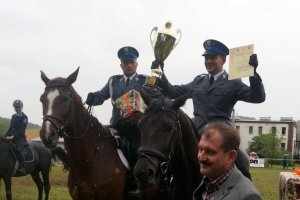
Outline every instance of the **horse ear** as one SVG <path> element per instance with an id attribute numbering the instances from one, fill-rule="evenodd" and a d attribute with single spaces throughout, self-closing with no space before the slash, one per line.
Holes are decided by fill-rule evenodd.
<path id="1" fill-rule="evenodd" d="M 147 93 L 143 87 L 141 87 L 140 92 L 141 95 L 146 105 L 148 106 L 151 100 L 152 100 L 151 96 Z"/>
<path id="2" fill-rule="evenodd" d="M 178 109 L 185 104 L 187 99 L 190 97 L 190 93 L 183 95 L 176 98 L 173 102 L 172 107 L 176 109 Z"/>
<path id="3" fill-rule="evenodd" d="M 67 77 L 66 82 L 66 83 L 71 85 L 72 84 L 76 81 L 78 74 L 80 66 L 77 68 L 77 70 Z"/>
<path id="4" fill-rule="evenodd" d="M 41 78 L 45 84 L 46 86 L 48 84 L 50 80 L 43 71 L 39 71 L 41 72 Z"/>

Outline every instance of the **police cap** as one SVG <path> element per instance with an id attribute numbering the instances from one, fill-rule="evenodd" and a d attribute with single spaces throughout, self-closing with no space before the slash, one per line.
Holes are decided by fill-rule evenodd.
<path id="1" fill-rule="evenodd" d="M 129 46 L 124 46 L 126 47 L 122 47 L 118 52 L 118 56 L 120 60 L 128 60 L 135 59 L 139 57 L 139 55 L 138 51 L 134 48 Z"/>
<path id="2" fill-rule="evenodd" d="M 216 40 L 210 39 L 208 40 L 206 40 L 203 44 L 203 48 L 204 46 L 205 51 L 202 55 L 202 56 L 209 55 L 219 55 L 224 56 L 226 57 L 229 53 L 229 49 L 222 43 Z"/>

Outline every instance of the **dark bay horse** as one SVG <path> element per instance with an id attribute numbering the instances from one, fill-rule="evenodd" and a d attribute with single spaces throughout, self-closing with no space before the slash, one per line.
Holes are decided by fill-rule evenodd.
<path id="1" fill-rule="evenodd" d="M 141 145 L 138 151 L 138 159 L 134 168 L 134 177 L 142 192 L 142 199 L 170 199 L 179 200 L 192 199 L 192 194 L 200 182 L 201 178 L 197 157 L 198 149 L 198 140 L 190 119 L 180 108 L 185 102 L 188 96 L 183 96 L 178 98 L 173 101 L 163 96 L 151 99 L 148 95 L 142 93 L 143 98 L 148 106 L 146 111 L 138 124 L 141 134 Z"/>
<path id="2" fill-rule="evenodd" d="M 25 166 L 28 175 L 29 173 L 36 184 L 38 191 L 38 200 L 42 200 L 44 189 L 45 195 L 45 200 L 48 200 L 49 193 L 50 189 L 49 174 L 51 166 L 51 159 L 58 157 L 64 164 L 65 169 L 69 168 L 68 167 L 67 162 L 67 156 L 64 150 L 60 147 L 54 148 L 50 150 L 46 148 L 40 143 L 33 142 L 28 144 L 31 152 L 29 162 L 26 158 Z M 16 171 L 18 166 L 18 162 L 14 153 L 13 146 L 11 142 L 4 138 L 0 138 L 0 180 L 3 179 L 5 184 L 6 196 L 7 200 L 12 200 L 11 185 L 11 177 L 16 177 L 23 176 L 25 175 L 19 175 Z M 42 180 L 40 176 L 40 172 L 42 176 Z"/>
<path id="3" fill-rule="evenodd" d="M 122 200 L 127 182 L 128 171 L 121 161 L 116 150 L 116 141 L 107 128 L 103 127 L 96 118 L 92 116 L 82 103 L 81 98 L 74 89 L 72 85 L 76 80 L 79 70 L 79 68 L 66 78 L 58 77 L 51 80 L 41 71 L 41 78 L 46 86 L 45 90 L 40 99 L 43 107 L 43 122 L 40 134 L 41 139 L 47 147 L 52 147 L 56 146 L 59 137 L 63 137 L 66 150 L 68 154 L 70 168 L 68 178 L 68 187 L 71 197 L 76 200 Z"/>

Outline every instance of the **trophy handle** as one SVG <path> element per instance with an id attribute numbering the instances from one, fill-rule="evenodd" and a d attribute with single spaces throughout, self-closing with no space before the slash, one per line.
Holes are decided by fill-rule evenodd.
<path id="1" fill-rule="evenodd" d="M 173 49 L 176 47 L 181 39 L 182 33 L 180 29 L 177 30 L 177 35 L 179 35 L 179 38 L 177 39 L 175 44 L 174 45 Z"/>
<path id="2" fill-rule="evenodd" d="M 153 27 L 153 28 L 150 34 L 150 40 L 152 48 L 154 49 L 157 38 L 158 37 L 154 37 L 153 39 L 153 34 L 156 34 L 157 36 L 158 27 Z"/>

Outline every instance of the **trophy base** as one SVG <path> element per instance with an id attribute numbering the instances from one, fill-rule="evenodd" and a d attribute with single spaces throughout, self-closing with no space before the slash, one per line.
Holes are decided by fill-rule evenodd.
<path id="1" fill-rule="evenodd" d="M 155 76 L 148 76 L 146 80 L 144 85 L 143 86 L 147 88 L 156 88 L 162 91 L 168 91 L 168 88 L 167 83 L 160 78 Z"/>
<path id="2" fill-rule="evenodd" d="M 159 77 L 153 76 L 148 76 L 146 79 L 144 86 L 151 87 L 156 87 L 157 78 Z"/>

